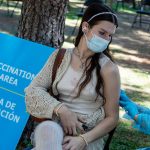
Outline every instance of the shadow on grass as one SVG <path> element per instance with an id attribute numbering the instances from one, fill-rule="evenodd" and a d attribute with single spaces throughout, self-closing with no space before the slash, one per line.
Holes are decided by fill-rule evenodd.
<path id="1" fill-rule="evenodd" d="M 150 94 L 146 92 L 144 92 L 142 88 L 140 87 L 142 86 L 133 85 L 132 86 L 135 90 L 129 88 L 125 88 L 127 89 L 125 90 L 128 97 L 131 99 L 135 102 L 141 103 L 145 104 L 143 103 L 148 102 L 150 101 Z M 132 85 L 124 84 L 125 86 L 129 87 Z"/>
<path id="2" fill-rule="evenodd" d="M 116 131 L 114 135 L 110 146 L 110 150 L 134 150 L 141 147 L 146 147 L 150 146 L 150 136 L 148 135 L 146 135 L 132 128 L 131 125 L 130 121 L 124 121 L 120 120 L 119 125 L 117 127 Z"/>
<path id="3" fill-rule="evenodd" d="M 113 52 L 115 53 L 119 53 L 124 54 L 129 56 L 130 55 L 135 56 L 139 58 L 141 58 L 150 59 L 150 52 L 149 50 L 149 54 L 145 54 L 141 52 L 139 52 L 135 54 L 131 53 L 128 51 L 129 52 L 125 51 L 121 51 L 118 49 L 114 49 Z"/>
<path id="4" fill-rule="evenodd" d="M 125 67 L 126 67 L 134 69 L 139 69 L 150 73 L 150 55 L 148 51 L 148 47 L 147 50 L 147 52 L 143 52 L 142 54 L 142 51 L 138 51 L 138 49 L 136 54 L 130 53 L 126 51 L 123 51 L 118 49 L 114 49 L 111 51 L 115 54 L 116 52 L 117 56 L 119 54 L 120 56 L 120 54 L 123 56 L 119 57 L 115 57 L 115 59 L 118 63 L 120 66 Z"/>
<path id="5" fill-rule="evenodd" d="M 120 66 L 134 69 L 139 69 L 144 71 L 150 73 L 150 64 L 148 64 L 144 62 L 139 62 L 129 59 L 131 60 L 125 60 L 117 58 L 116 59 L 116 60 Z"/>

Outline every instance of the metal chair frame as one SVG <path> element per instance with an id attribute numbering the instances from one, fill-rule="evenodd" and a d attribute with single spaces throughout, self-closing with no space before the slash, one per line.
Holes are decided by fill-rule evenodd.
<path id="1" fill-rule="evenodd" d="M 19 4 L 19 2 L 22 2 L 22 0 L 6 0 L 7 10 L 9 16 L 12 17 L 13 17 L 13 15 L 15 11 L 15 10 Z M 10 12 L 9 7 L 10 7 L 10 3 L 9 2 L 12 1 L 16 1 L 16 3 L 13 10 L 11 11 L 13 12 Z M 0 7 L 4 2 L 4 0 L 1 0 L 0 3 Z"/>
<path id="2" fill-rule="evenodd" d="M 141 2 L 141 6 L 140 10 L 138 10 L 136 11 L 136 15 L 132 24 L 132 28 L 134 28 L 134 25 L 137 23 L 139 23 L 140 28 L 142 28 L 142 24 L 148 24 L 149 26 L 148 31 L 150 31 L 150 1 L 148 0 L 142 0 Z M 149 16 L 149 19 L 144 20 L 142 17 L 143 16 Z M 147 6 L 149 7 L 149 10 L 145 10 L 146 5 Z"/>

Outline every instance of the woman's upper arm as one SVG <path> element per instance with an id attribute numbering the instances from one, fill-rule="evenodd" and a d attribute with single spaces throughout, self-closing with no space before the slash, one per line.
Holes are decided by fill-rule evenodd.
<path id="1" fill-rule="evenodd" d="M 120 88 L 120 78 L 119 71 L 117 65 L 111 62 L 108 62 L 104 67 L 102 71 L 102 74 L 104 82 L 104 95 L 106 99 L 106 102 L 104 106 L 106 117 L 109 116 L 111 116 L 117 119 L 118 119 L 119 115 L 119 104 Z"/>
<path id="2" fill-rule="evenodd" d="M 52 69 L 56 54 L 57 54 L 57 51 L 55 51 L 49 58 L 46 63 L 42 69 L 37 75 L 35 78 L 27 88 L 25 88 L 25 92 L 26 108 L 29 113 L 36 117 L 43 118 L 51 118 L 53 113 L 53 110 L 60 102 L 55 99 L 51 96 L 50 95 L 47 91 L 47 90 L 51 84 L 51 79 Z"/>

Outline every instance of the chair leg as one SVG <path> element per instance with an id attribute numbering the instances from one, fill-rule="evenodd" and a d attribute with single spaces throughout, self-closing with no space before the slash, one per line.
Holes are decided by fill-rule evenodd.
<path id="1" fill-rule="evenodd" d="M 72 31 L 71 36 L 73 36 L 76 30 L 78 23 L 80 19 L 79 15 L 78 18 L 76 22 L 75 26 Z"/>
<path id="2" fill-rule="evenodd" d="M 140 13 L 140 28 L 142 28 L 142 15 Z"/>
<path id="3" fill-rule="evenodd" d="M 109 134 L 108 138 L 106 142 L 103 150 L 109 150 L 109 146 L 111 142 L 113 135 L 116 129 L 116 127 L 111 131 L 110 130 Z"/>
<path id="4" fill-rule="evenodd" d="M 9 16 L 10 11 L 9 13 L 9 0 L 6 0 L 7 6 L 7 10 Z"/>
<path id="5" fill-rule="evenodd" d="M 10 16 L 11 17 L 13 17 L 14 12 L 17 7 L 19 3 L 19 1 L 18 1 L 15 6 Z"/>
<path id="6" fill-rule="evenodd" d="M 118 0 L 116 6 L 115 10 L 118 11 L 118 7 L 119 3 Z"/>
<path id="7" fill-rule="evenodd" d="M 83 6 L 80 12 L 77 16 L 78 16 L 75 26 L 72 31 L 71 36 L 73 36 L 75 32 L 79 21 L 81 16 L 83 15 L 84 10 L 84 6 Z"/>
<path id="8" fill-rule="evenodd" d="M 124 11 L 124 0 L 122 0 L 122 7 Z"/>
<path id="9" fill-rule="evenodd" d="M 150 32 L 150 23 L 149 25 L 148 32 Z"/>
<path id="10" fill-rule="evenodd" d="M 135 23 L 137 22 L 138 13 L 135 17 L 131 27 L 133 28 Z"/>

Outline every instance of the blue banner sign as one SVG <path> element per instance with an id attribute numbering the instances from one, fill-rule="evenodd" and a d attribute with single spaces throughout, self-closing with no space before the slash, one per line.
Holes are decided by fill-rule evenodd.
<path id="1" fill-rule="evenodd" d="M 26 111 L 25 107 L 24 92 L 24 88 L 28 86 L 31 81 L 33 80 L 36 75 L 41 69 L 45 63 L 49 56 L 54 50 L 54 49 L 46 46 L 25 40 L 16 37 L 3 34 L 0 33 L 0 150 L 15 150 L 18 142 L 20 138 L 29 116 L 29 115 Z"/>

